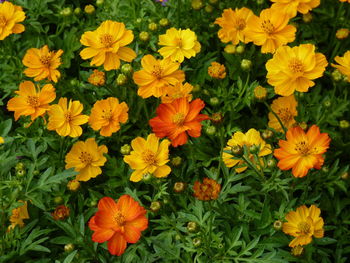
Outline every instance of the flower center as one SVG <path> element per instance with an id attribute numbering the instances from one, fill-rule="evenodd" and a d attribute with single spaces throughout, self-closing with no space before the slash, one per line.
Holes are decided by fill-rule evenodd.
<path id="1" fill-rule="evenodd" d="M 101 117 L 106 120 L 109 120 L 109 122 L 112 118 L 112 112 L 111 110 L 107 110 L 106 112 L 106 110 L 102 110 L 102 115 Z"/>
<path id="2" fill-rule="evenodd" d="M 120 227 L 125 225 L 125 217 L 119 212 L 117 212 L 117 213 L 114 217 L 115 220 L 118 225 L 119 227 L 120 225 Z"/>
<path id="3" fill-rule="evenodd" d="M 303 67 L 303 63 L 298 59 L 296 58 L 294 58 L 289 61 L 289 65 L 288 66 L 293 73 L 303 73 L 304 71 Z"/>
<path id="4" fill-rule="evenodd" d="M 51 61 L 51 56 L 49 55 L 44 55 L 40 57 L 40 62 L 46 67 L 50 67 Z"/>
<path id="5" fill-rule="evenodd" d="M 244 29 L 246 27 L 246 23 L 244 19 L 238 19 L 236 22 L 236 27 L 235 25 L 236 30 L 240 31 Z"/>
<path id="6" fill-rule="evenodd" d="M 291 120 L 292 118 L 293 120 L 293 117 L 289 109 L 287 108 L 281 108 L 277 113 L 277 114 L 279 117 L 283 122 L 287 122 Z"/>
<path id="7" fill-rule="evenodd" d="M 161 79 L 162 78 L 162 74 L 163 70 L 159 65 L 154 65 L 153 68 L 152 75 L 158 79 Z"/>
<path id="8" fill-rule="evenodd" d="M 274 32 L 275 30 L 274 26 L 271 22 L 270 20 L 265 20 L 261 22 L 261 26 L 262 30 L 268 34 L 270 34 Z"/>
<path id="9" fill-rule="evenodd" d="M 174 115 L 173 115 L 172 119 L 173 123 L 177 125 L 178 126 L 182 126 L 184 122 L 185 118 L 184 114 L 180 112 L 178 113 L 177 113 Z"/>
<path id="10" fill-rule="evenodd" d="M 4 26 L 8 23 L 7 22 L 6 18 L 2 15 L 0 15 L 0 27 L 6 27 Z"/>
<path id="11" fill-rule="evenodd" d="M 81 152 L 79 157 L 80 161 L 86 165 L 87 165 L 91 163 L 92 163 L 93 159 L 90 153 L 89 153 L 85 151 Z"/>
<path id="12" fill-rule="evenodd" d="M 27 98 L 27 102 L 30 106 L 34 107 L 38 107 L 40 106 L 39 99 L 37 96 L 28 96 Z"/>
<path id="13" fill-rule="evenodd" d="M 113 44 L 113 39 L 112 35 L 108 34 L 102 34 L 104 35 L 100 36 L 100 40 L 101 44 L 105 46 L 105 48 L 110 48 Z"/>
<path id="14" fill-rule="evenodd" d="M 298 224 L 298 228 L 302 234 L 309 234 L 310 232 L 310 230 L 311 226 L 306 222 L 302 222 Z"/>
<path id="15" fill-rule="evenodd" d="M 70 112 L 66 112 L 64 116 L 66 121 L 67 122 L 71 122 L 72 118 L 72 117 Z"/>
<path id="16" fill-rule="evenodd" d="M 142 158 L 144 162 L 148 165 L 154 165 L 156 164 L 156 160 L 155 155 L 152 151 L 147 149 L 148 150 L 145 150 L 142 154 Z"/>
<path id="17" fill-rule="evenodd" d="M 296 142 L 295 150 L 299 153 L 305 156 L 306 155 L 307 155 L 311 154 L 310 149 L 307 143 L 308 142 L 302 141 L 297 143 Z"/>
<path id="18" fill-rule="evenodd" d="M 183 45 L 182 41 L 182 38 L 176 38 L 175 41 L 177 48 L 182 48 L 182 43 Z"/>

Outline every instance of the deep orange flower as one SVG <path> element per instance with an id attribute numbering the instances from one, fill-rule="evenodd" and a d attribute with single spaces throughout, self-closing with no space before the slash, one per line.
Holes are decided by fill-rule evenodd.
<path id="1" fill-rule="evenodd" d="M 157 116 L 149 121 L 151 127 L 156 136 L 161 138 L 168 137 L 171 141 L 174 147 L 185 144 L 187 141 L 187 134 L 192 137 L 199 137 L 201 134 L 201 121 L 209 119 L 207 115 L 203 114 L 199 114 L 205 105 L 203 101 L 199 99 L 193 100 L 190 104 L 186 98 L 179 98 L 172 102 L 173 103 L 160 104 L 156 111 Z"/>
<path id="2" fill-rule="evenodd" d="M 106 241 L 109 252 L 113 255 L 119 256 L 123 254 L 128 243 L 135 243 L 141 238 L 141 231 L 147 229 L 148 225 L 148 220 L 146 216 L 146 210 L 136 201 L 129 195 L 124 195 L 119 198 L 117 204 L 111 197 L 105 197 L 100 200 L 98 204 L 98 210 L 94 216 L 90 219 L 89 224 L 90 229 L 94 232 L 91 239 L 95 242 L 102 243 Z"/>
<path id="3" fill-rule="evenodd" d="M 193 86 L 187 82 L 183 84 L 183 83 L 178 82 L 173 86 L 168 86 L 166 93 L 166 95 L 161 97 L 161 102 L 164 103 L 170 103 L 179 98 L 185 97 L 186 98 L 190 101 L 192 100 L 192 96 L 191 92 L 193 88 Z"/>
<path id="4" fill-rule="evenodd" d="M 169 85 L 174 85 L 178 82 L 183 82 L 185 79 L 185 75 L 183 71 L 179 69 L 180 64 L 176 62 L 172 62 L 168 59 L 158 60 L 151 55 L 146 55 L 142 58 L 141 63 L 143 69 L 134 73 L 133 76 L 134 81 L 139 87 L 138 91 L 138 95 L 143 98 L 147 98 L 152 96 L 159 97 L 166 95 L 166 92 Z"/>
<path id="5" fill-rule="evenodd" d="M 198 199 L 203 201 L 214 200 L 218 198 L 219 193 L 221 189 L 221 185 L 216 182 L 215 180 L 208 178 L 204 178 L 202 183 L 198 181 L 195 182 L 193 188 L 194 192 L 194 196 Z"/>
<path id="6" fill-rule="evenodd" d="M 49 108 L 49 103 L 55 99 L 56 95 L 54 87 L 50 84 L 46 84 L 41 90 L 36 88 L 33 82 L 29 81 L 24 81 L 19 85 L 19 90 L 14 92 L 20 96 L 18 96 L 9 100 L 7 104 L 7 109 L 10 111 L 15 111 L 14 115 L 16 122 L 20 116 L 31 116 L 31 120 L 33 121 L 37 118 L 44 115 Z"/>
<path id="7" fill-rule="evenodd" d="M 103 136 L 111 136 L 111 134 L 120 130 L 120 123 L 125 123 L 128 119 L 128 112 L 129 108 L 125 102 L 119 103 L 118 98 L 110 97 L 104 100 L 100 100 L 95 103 L 91 111 L 91 114 L 89 118 L 89 125 L 95 130 L 100 130 L 100 134 Z"/>
<path id="8" fill-rule="evenodd" d="M 274 156 L 279 160 L 278 167 L 282 170 L 287 170 L 292 169 L 292 174 L 296 177 L 302 177 L 306 176 L 310 168 L 320 169 L 324 162 L 322 154 L 326 152 L 329 147 L 330 139 L 327 133 L 320 133 L 319 126 L 313 125 L 306 134 L 302 128 L 298 126 L 289 129 L 286 134 L 286 140 L 279 140 L 279 144 L 280 148 L 274 150 Z"/>
<path id="9" fill-rule="evenodd" d="M 52 215 L 55 221 L 56 220 L 63 220 L 69 216 L 70 214 L 70 210 L 67 206 L 63 205 L 59 205 L 61 206 L 56 207 L 55 211 L 52 214 Z"/>
<path id="10" fill-rule="evenodd" d="M 26 76 L 30 77 L 34 77 L 34 80 L 37 81 L 42 80 L 46 78 L 50 81 L 57 82 L 61 74 L 57 69 L 61 64 L 61 56 L 63 52 L 61 49 L 56 52 L 50 51 L 47 45 L 46 45 L 39 49 L 33 48 L 28 50 L 23 58 L 22 62 L 27 68 L 24 72 Z"/>

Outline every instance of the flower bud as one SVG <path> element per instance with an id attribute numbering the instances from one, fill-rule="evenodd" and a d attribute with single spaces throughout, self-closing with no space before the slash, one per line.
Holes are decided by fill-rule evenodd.
<path id="1" fill-rule="evenodd" d="M 147 173 L 143 175 L 143 180 L 144 182 L 148 182 L 152 179 L 152 175 L 149 173 Z"/>
<path id="2" fill-rule="evenodd" d="M 274 134 L 272 130 L 269 130 L 267 129 L 262 132 L 262 136 L 264 140 L 267 140 L 273 137 Z"/>
<path id="3" fill-rule="evenodd" d="M 234 54 L 236 51 L 236 47 L 234 45 L 230 44 L 229 44 L 225 46 L 224 51 L 225 52 L 229 54 Z"/>
<path id="4" fill-rule="evenodd" d="M 341 72 L 337 69 L 335 69 L 331 74 L 332 77 L 334 81 L 337 81 L 335 82 L 342 80 L 343 76 Z"/>
<path id="5" fill-rule="evenodd" d="M 201 239 L 198 237 L 195 238 L 194 237 L 192 241 L 194 246 L 195 247 L 199 247 L 201 244 Z"/>
<path id="6" fill-rule="evenodd" d="M 262 100 L 266 99 L 267 95 L 267 89 L 259 85 L 260 86 L 257 86 L 254 90 L 254 96 L 256 99 L 261 101 Z"/>
<path id="7" fill-rule="evenodd" d="M 36 176 L 40 174 L 40 171 L 38 170 L 34 170 L 33 173 L 34 176 Z"/>
<path id="8" fill-rule="evenodd" d="M 264 0 L 257 0 L 257 4 L 260 5 L 262 5 L 264 2 Z"/>
<path id="9" fill-rule="evenodd" d="M 249 152 L 253 154 L 257 154 L 259 152 L 260 148 L 260 146 L 254 144 L 250 146 L 249 151 Z"/>
<path id="10" fill-rule="evenodd" d="M 63 203 L 64 200 L 63 199 L 61 196 L 57 196 L 54 198 L 54 202 L 55 204 L 59 204 Z"/>
<path id="11" fill-rule="evenodd" d="M 210 135 L 214 135 L 216 132 L 216 127 L 214 126 L 207 126 L 205 130 L 206 134 Z"/>
<path id="12" fill-rule="evenodd" d="M 185 190 L 186 186 L 186 184 L 182 182 L 176 182 L 173 187 L 174 192 L 179 193 L 183 192 Z"/>
<path id="13" fill-rule="evenodd" d="M 308 23 L 312 21 L 312 15 L 309 11 L 308 13 L 302 15 L 304 16 L 302 18 L 305 23 Z"/>
<path id="14" fill-rule="evenodd" d="M 251 69 L 252 65 L 252 64 L 251 60 L 245 59 L 244 58 L 241 62 L 241 66 L 242 70 L 247 71 L 249 71 Z"/>
<path id="15" fill-rule="evenodd" d="M 348 37 L 350 32 L 349 30 L 345 28 L 340 28 L 342 29 L 338 29 L 336 33 L 336 38 L 340 40 L 343 39 L 344 39 Z"/>
<path id="16" fill-rule="evenodd" d="M 95 207 L 97 204 L 97 200 L 93 198 L 93 199 L 90 200 L 89 206 L 91 207 Z"/>
<path id="17" fill-rule="evenodd" d="M 118 74 L 116 81 L 118 85 L 122 86 L 122 85 L 126 84 L 127 80 L 126 74 L 125 76 L 123 73 L 119 73 L 121 74 Z"/>
<path id="18" fill-rule="evenodd" d="M 23 162 L 20 162 L 16 164 L 15 169 L 18 170 L 22 170 L 26 167 L 25 166 Z"/>
<path id="19" fill-rule="evenodd" d="M 223 121 L 223 117 L 221 113 L 213 113 L 211 117 L 210 118 L 211 122 L 214 124 L 219 124 Z"/>
<path id="20" fill-rule="evenodd" d="M 177 166 L 179 166 L 182 162 L 182 158 L 179 156 L 175 156 L 177 157 L 173 157 L 171 160 L 171 164 L 176 167 Z"/>
<path id="21" fill-rule="evenodd" d="M 122 73 L 126 74 L 127 75 L 132 73 L 133 72 L 133 68 L 132 68 L 131 64 L 124 64 L 121 68 Z"/>
<path id="22" fill-rule="evenodd" d="M 209 90 L 207 89 L 203 89 L 203 94 L 207 96 L 211 95 L 210 94 Z"/>
<path id="23" fill-rule="evenodd" d="M 104 4 L 104 0 L 96 0 L 96 5 L 99 6 L 103 5 Z"/>
<path id="24" fill-rule="evenodd" d="M 329 172 L 329 168 L 327 166 L 323 166 L 321 169 L 322 172 L 324 173 L 328 173 Z"/>
<path id="25" fill-rule="evenodd" d="M 240 54 L 244 53 L 245 49 L 246 48 L 242 45 L 240 45 L 236 47 L 236 53 Z"/>
<path id="26" fill-rule="evenodd" d="M 215 4 L 218 3 L 219 0 L 209 0 L 210 5 L 211 4 Z"/>
<path id="27" fill-rule="evenodd" d="M 198 84 L 197 84 L 193 85 L 192 93 L 193 92 L 199 92 L 201 90 L 201 86 Z"/>
<path id="28" fill-rule="evenodd" d="M 300 122 L 302 123 L 298 123 L 299 128 L 300 127 L 305 131 L 307 128 L 308 127 L 306 123 L 304 122 Z"/>
<path id="29" fill-rule="evenodd" d="M 181 236 L 178 234 L 175 235 L 175 240 L 179 241 L 180 239 L 181 241 Z"/>
<path id="30" fill-rule="evenodd" d="M 142 31 L 141 33 L 140 31 L 139 38 L 140 40 L 144 42 L 147 42 L 149 40 L 150 36 L 148 32 L 144 31 Z"/>
<path id="31" fill-rule="evenodd" d="M 159 24 L 160 26 L 165 27 L 169 25 L 169 20 L 166 18 L 162 18 L 161 20 L 160 18 Z"/>
<path id="32" fill-rule="evenodd" d="M 323 102 L 323 105 L 327 108 L 329 108 L 331 105 L 331 101 L 329 100 L 327 100 Z"/>
<path id="33" fill-rule="evenodd" d="M 194 10 L 198 10 L 202 8 L 203 7 L 203 3 L 202 0 L 192 0 L 191 5 Z"/>
<path id="34" fill-rule="evenodd" d="M 135 22 L 138 24 L 141 24 L 142 23 L 142 19 L 141 18 L 137 18 Z"/>
<path id="35" fill-rule="evenodd" d="M 242 147 L 238 146 L 240 145 L 234 145 L 236 146 L 232 146 L 231 149 L 232 154 L 236 156 L 239 156 L 243 154 L 243 150 Z"/>
<path id="36" fill-rule="evenodd" d="M 153 201 L 151 204 L 150 209 L 153 213 L 154 211 L 154 213 L 159 211 L 161 207 L 161 203 L 158 201 Z"/>
<path id="37" fill-rule="evenodd" d="M 131 146 L 128 144 L 124 144 L 120 149 L 121 154 L 124 155 L 129 155 L 131 151 Z"/>
<path id="38" fill-rule="evenodd" d="M 276 161 L 273 159 L 271 159 L 267 161 L 267 165 L 269 168 L 273 168 L 276 167 Z"/>
<path id="39" fill-rule="evenodd" d="M 283 224 L 282 221 L 278 220 L 276 221 L 275 221 L 273 225 L 274 229 L 278 231 L 282 229 Z"/>
<path id="40" fill-rule="evenodd" d="M 82 11 L 80 7 L 78 7 L 74 9 L 74 14 L 77 15 L 81 14 L 81 10 Z"/>
<path id="41" fill-rule="evenodd" d="M 78 190 L 80 187 L 80 182 L 78 180 L 74 179 L 74 180 L 69 181 L 67 185 L 67 187 L 70 191 L 74 191 L 73 192 Z"/>
<path id="42" fill-rule="evenodd" d="M 72 13 L 72 9 L 69 7 L 65 7 L 67 8 L 63 8 L 60 13 L 62 16 L 70 16 Z"/>
<path id="43" fill-rule="evenodd" d="M 339 127 L 342 129 L 346 129 L 350 127 L 350 125 L 349 121 L 345 120 L 340 120 L 339 123 Z"/>
<path id="44" fill-rule="evenodd" d="M 74 244 L 70 243 L 68 245 L 67 243 L 64 247 L 64 251 L 66 252 L 70 252 L 73 251 L 74 247 Z"/>
<path id="45" fill-rule="evenodd" d="M 199 228 L 199 226 L 196 222 L 192 221 L 191 221 L 187 223 L 187 229 L 190 233 L 194 233 L 198 232 Z"/>
<path id="46" fill-rule="evenodd" d="M 152 22 L 148 25 L 149 30 L 154 31 L 156 31 L 158 29 L 158 25 L 156 23 Z"/>
<path id="47" fill-rule="evenodd" d="M 291 250 L 291 254 L 294 256 L 301 256 L 304 250 L 305 249 L 301 246 L 300 245 L 293 247 Z"/>
<path id="48" fill-rule="evenodd" d="M 56 207 L 55 211 L 52 214 L 52 215 L 55 221 L 56 220 L 62 220 L 66 218 L 70 215 L 70 210 L 67 206 L 63 205 L 59 205 L 61 206 Z"/>
<path id="49" fill-rule="evenodd" d="M 208 4 L 208 5 L 205 6 L 205 11 L 208 13 L 212 13 L 213 11 L 213 7 L 212 6 Z"/>
<path id="50" fill-rule="evenodd" d="M 22 169 L 18 170 L 16 170 L 16 176 L 18 177 L 22 177 L 26 175 L 26 170 Z"/>
<path id="51" fill-rule="evenodd" d="M 93 14 L 95 11 L 95 7 L 93 5 L 89 4 L 90 5 L 86 5 L 84 8 L 84 12 L 88 14 Z"/>
<path id="52" fill-rule="evenodd" d="M 342 174 L 341 177 L 344 181 L 345 180 L 349 178 L 349 174 L 350 173 L 346 172 Z"/>
<path id="53" fill-rule="evenodd" d="M 220 101 L 217 97 L 214 97 L 210 98 L 210 102 L 209 100 L 210 105 L 215 106 L 219 104 L 220 102 Z"/>

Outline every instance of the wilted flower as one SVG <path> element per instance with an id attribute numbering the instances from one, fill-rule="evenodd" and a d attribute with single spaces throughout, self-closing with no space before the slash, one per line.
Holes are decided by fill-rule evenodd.
<path id="1" fill-rule="evenodd" d="M 67 206 L 63 205 L 59 205 L 61 206 L 56 207 L 55 211 L 52 214 L 52 215 L 55 221 L 56 220 L 63 220 L 69 216 L 70 214 L 70 210 Z"/>

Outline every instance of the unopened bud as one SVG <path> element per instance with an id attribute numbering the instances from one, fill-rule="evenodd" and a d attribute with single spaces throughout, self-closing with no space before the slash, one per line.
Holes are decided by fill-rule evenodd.
<path id="1" fill-rule="evenodd" d="M 213 11 L 213 7 L 210 5 L 206 5 L 205 10 L 207 13 L 212 13 Z"/>
<path id="2" fill-rule="evenodd" d="M 194 233 L 198 231 L 199 229 L 199 227 L 197 223 L 193 221 L 189 221 L 191 222 L 188 222 L 187 226 L 187 230 L 192 233 Z"/>
<path id="3" fill-rule="evenodd" d="M 24 169 L 19 169 L 21 170 L 16 170 L 16 176 L 21 177 L 25 176 L 26 174 L 26 170 Z"/>
<path id="4" fill-rule="evenodd" d="M 243 152 L 242 146 L 241 148 L 239 145 L 234 145 L 236 146 L 232 146 L 231 149 L 232 154 L 238 156 L 242 154 Z"/>
<path id="5" fill-rule="evenodd" d="M 305 249 L 301 246 L 300 245 L 293 247 L 291 250 L 291 254 L 294 256 L 301 256 L 304 250 Z"/>
<path id="6" fill-rule="evenodd" d="M 118 85 L 122 86 L 123 85 L 127 82 L 127 78 L 126 75 L 122 74 L 124 73 L 119 73 L 121 74 L 118 74 L 116 81 Z"/>
<path id="7" fill-rule="evenodd" d="M 210 135 L 214 135 L 216 132 L 216 127 L 214 126 L 207 126 L 205 130 L 206 134 Z"/>
<path id="8" fill-rule="evenodd" d="M 262 100 L 266 99 L 267 95 L 267 89 L 259 85 L 260 86 L 257 86 L 254 90 L 254 96 L 256 99 L 261 101 Z"/>
<path id="9" fill-rule="evenodd" d="M 283 224 L 282 221 L 278 220 L 276 221 L 275 221 L 273 225 L 274 229 L 278 231 L 282 229 Z"/>
<path id="10" fill-rule="evenodd" d="M 93 14 L 95 11 L 95 7 L 93 5 L 89 4 L 90 5 L 86 5 L 84 8 L 84 12 L 88 14 Z"/>
<path id="11" fill-rule="evenodd" d="M 74 14 L 77 15 L 81 14 L 82 11 L 80 7 L 78 7 L 74 9 Z"/>
<path id="12" fill-rule="evenodd" d="M 249 71 L 251 69 L 252 65 L 252 64 L 251 60 L 245 59 L 244 58 L 241 62 L 241 68 L 245 71 Z"/>
<path id="13" fill-rule="evenodd" d="M 240 54 L 244 53 L 245 49 L 246 48 L 242 45 L 240 45 L 236 47 L 236 53 Z"/>
<path id="14" fill-rule="evenodd" d="M 150 37 L 148 32 L 144 31 L 142 31 L 141 33 L 140 31 L 139 38 L 140 40 L 144 42 L 147 42 L 148 41 Z"/>
<path id="15" fill-rule="evenodd" d="M 67 243 L 64 247 L 64 251 L 66 252 L 70 252 L 73 251 L 74 247 L 74 244 L 70 243 L 68 245 Z"/>
<path id="16" fill-rule="evenodd" d="M 131 151 L 131 146 L 128 144 L 124 144 L 120 149 L 121 154 L 124 155 L 129 155 Z"/>
<path id="17" fill-rule="evenodd" d="M 177 157 L 173 157 L 171 160 L 171 164 L 176 167 L 177 166 L 179 166 L 182 162 L 182 158 L 179 156 L 175 156 Z"/>
<path id="18" fill-rule="evenodd" d="M 225 52 L 229 54 L 234 54 L 236 51 L 236 47 L 234 45 L 230 44 L 229 44 L 225 46 L 224 51 Z"/>
<path id="19" fill-rule="evenodd" d="M 182 182 L 177 182 L 175 183 L 173 188 L 174 192 L 179 193 L 183 192 L 185 190 L 186 186 L 186 184 Z"/>
<path id="20" fill-rule="evenodd" d="M 274 134 L 273 131 L 266 129 L 268 130 L 264 130 L 262 133 L 262 135 L 263 139 L 267 140 L 273 137 Z"/>
<path id="21" fill-rule="evenodd" d="M 192 0 L 191 5 L 194 10 L 198 10 L 202 8 L 203 7 L 203 3 L 202 0 Z"/>
<path id="22" fill-rule="evenodd" d="M 220 102 L 220 101 L 217 97 L 214 97 L 210 98 L 210 99 L 209 103 L 213 106 L 215 106 L 219 104 Z"/>
<path id="23" fill-rule="evenodd" d="M 341 177 L 344 181 L 345 180 L 349 178 L 349 174 L 350 173 L 346 172 L 342 174 Z"/>
<path id="24" fill-rule="evenodd" d="M 312 21 L 312 14 L 309 12 L 305 14 L 303 14 L 303 18 L 302 18 L 305 23 L 308 23 Z"/>
<path id="25" fill-rule="evenodd" d="M 104 0 L 96 0 L 96 5 L 99 6 L 103 5 L 104 4 Z"/>
<path id="26" fill-rule="evenodd" d="M 192 240 L 194 247 L 199 247 L 201 244 L 201 239 L 198 237 L 197 237 Z"/>
<path id="27" fill-rule="evenodd" d="M 156 31 L 158 29 L 158 25 L 155 23 L 153 22 L 148 25 L 149 30 L 154 31 Z"/>
<path id="28" fill-rule="evenodd" d="M 339 127 L 342 129 L 346 129 L 350 127 L 350 125 L 349 121 L 345 120 L 340 120 L 339 123 Z"/>
<path id="29" fill-rule="evenodd" d="M 273 159 L 271 159 L 267 161 L 267 166 L 270 168 L 274 168 L 276 165 L 276 161 Z"/>
<path id="30" fill-rule="evenodd" d="M 72 9 L 69 7 L 65 7 L 67 8 L 62 9 L 60 13 L 62 16 L 70 16 L 72 13 Z"/>
<path id="31" fill-rule="evenodd" d="M 211 117 L 210 116 L 210 121 L 211 119 L 212 123 L 216 124 L 220 124 L 223 120 L 223 117 L 221 113 L 213 113 Z"/>
<path id="32" fill-rule="evenodd" d="M 57 196 L 54 198 L 54 202 L 55 204 L 59 204 L 63 203 L 64 200 L 63 199 L 61 196 Z"/>
<path id="33" fill-rule="evenodd" d="M 161 207 L 161 203 L 158 201 L 153 201 L 150 206 L 150 210 L 153 212 L 155 212 L 159 211 Z"/>
<path id="34" fill-rule="evenodd" d="M 160 26 L 165 27 L 169 25 L 169 20 L 166 18 L 162 18 L 161 20 L 160 18 L 159 24 Z"/>
<path id="35" fill-rule="evenodd" d="M 331 74 L 332 77 L 334 81 L 338 81 L 342 80 L 343 76 L 341 72 L 337 69 L 335 69 Z"/>
<path id="36" fill-rule="evenodd" d="M 131 64 L 124 64 L 121 68 L 122 73 L 126 74 L 127 75 L 133 72 L 133 68 L 132 68 Z"/>

